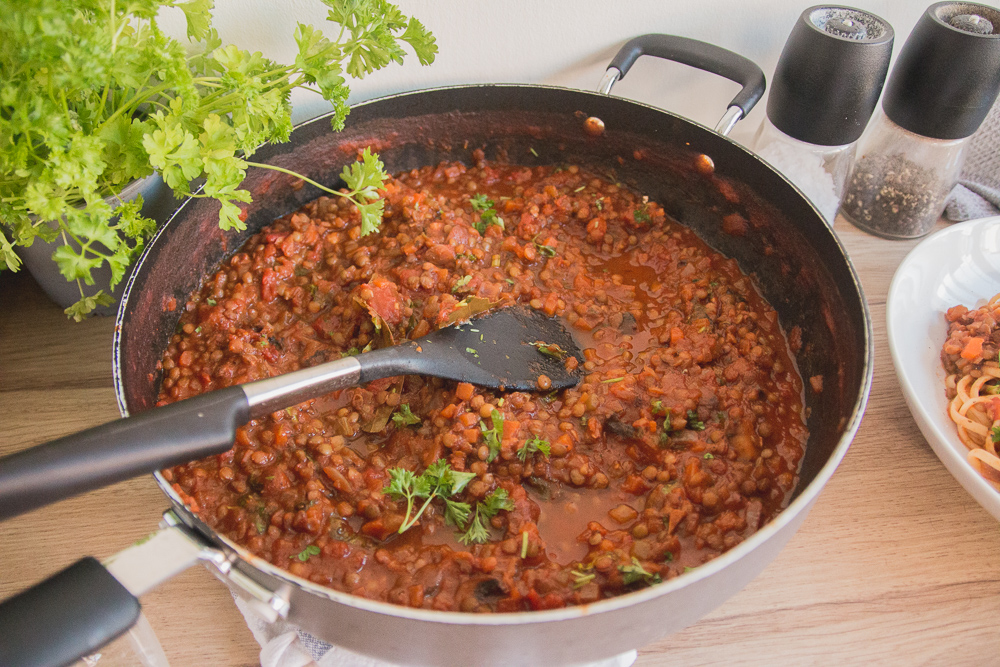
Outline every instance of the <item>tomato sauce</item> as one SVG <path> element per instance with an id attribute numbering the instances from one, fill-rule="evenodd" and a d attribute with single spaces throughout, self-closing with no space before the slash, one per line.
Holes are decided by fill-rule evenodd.
<path id="1" fill-rule="evenodd" d="M 393 378 L 325 396 L 248 423 L 228 453 L 163 471 L 180 495 L 209 525 L 262 558 L 316 583 L 360 596 L 416 607 L 472 612 L 519 611 L 588 603 L 671 579 L 738 545 L 783 508 L 795 483 L 807 436 L 803 418 L 802 384 L 774 312 L 732 261 L 716 253 L 646 197 L 576 166 L 521 167 L 488 163 L 479 155 L 474 165 L 449 163 L 398 174 L 385 187 L 386 212 L 379 232 L 361 238 L 359 215 L 351 203 L 324 196 L 262 230 L 218 269 L 187 304 L 162 362 L 161 404 L 304 367 L 435 331 L 471 303 L 526 304 L 565 321 L 585 353 L 580 385 L 562 392 L 497 392 L 428 377 Z M 420 475 L 440 459 L 468 482 L 449 499 L 470 508 L 466 522 L 448 516 L 443 498 L 432 498 L 417 521 L 400 533 L 426 499 L 408 510 L 406 498 L 389 492 L 394 469 Z M 466 531 L 481 504 L 503 496 L 503 508 L 484 515 L 482 539 L 470 540 Z M 503 422 L 503 438 L 488 442 L 497 417 Z"/>

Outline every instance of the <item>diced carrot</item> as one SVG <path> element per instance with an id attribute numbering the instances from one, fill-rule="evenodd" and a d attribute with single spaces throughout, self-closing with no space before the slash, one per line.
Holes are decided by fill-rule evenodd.
<path id="1" fill-rule="evenodd" d="M 479 420 L 479 416 L 475 413 L 470 412 L 466 412 L 459 415 L 458 420 L 461 425 L 467 428 L 474 426 Z"/>
<path id="2" fill-rule="evenodd" d="M 445 419 L 452 419 L 455 415 L 457 411 L 457 404 L 449 404 L 443 408 L 440 412 L 440 416 Z"/>
<path id="3" fill-rule="evenodd" d="M 470 400 L 474 394 L 474 386 L 470 383 L 462 382 L 457 385 L 455 393 L 458 399 L 464 401 Z"/>
<path id="4" fill-rule="evenodd" d="M 467 429 L 462 432 L 464 438 L 471 444 L 475 444 L 479 440 L 480 434 L 480 430 L 474 428 L 472 429 Z"/>
<path id="5" fill-rule="evenodd" d="M 964 348 L 961 353 L 961 358 L 968 360 L 974 360 L 982 355 L 983 339 L 979 337 L 971 337 L 966 343 Z"/>
<path id="6" fill-rule="evenodd" d="M 672 347 L 678 344 L 684 337 L 683 330 L 678 327 L 672 327 L 670 335 L 670 343 Z"/>

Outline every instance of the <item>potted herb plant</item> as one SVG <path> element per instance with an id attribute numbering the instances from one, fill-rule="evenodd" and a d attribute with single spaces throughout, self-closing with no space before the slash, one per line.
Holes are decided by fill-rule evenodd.
<path id="1" fill-rule="evenodd" d="M 239 188 L 248 166 L 273 167 L 252 161 L 254 150 L 264 143 L 286 141 L 292 129 L 289 95 L 294 88 L 309 88 L 334 105 L 333 129 L 341 130 L 347 111 L 348 77 L 360 78 L 404 57 L 403 43 L 408 44 L 422 64 L 432 63 L 437 50 L 434 38 L 419 22 L 384 0 L 323 0 L 338 37 L 333 41 L 312 25 L 299 24 L 293 36 L 299 49 L 293 63 L 281 64 L 232 45 L 224 45 L 211 25 L 213 0 L 84 0 L 9 0 L 0 14 L 0 240 L 0 269 L 18 270 L 22 263 L 16 250 L 40 241 L 55 244 L 51 257 L 64 279 L 76 287 L 80 297 L 65 309 L 76 320 L 113 301 L 111 293 L 158 224 L 142 210 L 150 188 L 142 179 L 159 178 L 178 197 L 210 197 L 220 201 L 219 225 L 224 229 L 243 228 L 240 204 L 251 201 L 249 193 Z M 348 192 L 326 191 L 352 199 L 361 210 L 365 230 L 374 230 L 381 220 L 382 203 L 377 193 L 385 176 L 380 160 L 367 152 L 362 161 L 343 172 Z M 167 35 L 158 27 L 158 15 L 165 9 L 181 10 L 186 18 L 187 44 Z M 108 285 L 95 285 L 95 274 L 102 268 L 109 271 Z"/>

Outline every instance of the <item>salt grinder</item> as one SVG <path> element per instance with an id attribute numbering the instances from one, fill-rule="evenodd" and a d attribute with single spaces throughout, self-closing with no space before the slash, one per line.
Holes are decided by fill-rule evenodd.
<path id="1" fill-rule="evenodd" d="M 843 6 L 813 6 L 801 14 L 787 39 L 775 70 L 765 118 L 754 140 L 753 149 L 785 175 L 813 202 L 828 222 L 832 224 L 855 154 L 856 144 L 874 111 L 888 71 L 894 36 L 893 28 L 883 19 L 865 11 Z"/>
<path id="2" fill-rule="evenodd" d="M 890 238 L 917 238 L 930 232 L 944 207 L 946 198 L 958 178 L 969 137 L 978 129 L 1000 92 L 1000 11 L 987 5 L 960 2 L 942 2 L 931 5 L 919 20 L 901 50 L 888 81 L 882 105 L 860 143 L 858 157 L 848 181 L 840 212 L 854 225 L 873 234 Z"/>

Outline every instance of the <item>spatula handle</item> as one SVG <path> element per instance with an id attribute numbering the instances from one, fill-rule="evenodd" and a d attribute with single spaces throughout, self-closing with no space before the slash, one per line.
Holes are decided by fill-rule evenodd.
<path id="1" fill-rule="evenodd" d="M 0 459 L 0 521 L 44 505 L 138 475 L 227 451 L 234 440 L 236 428 L 246 422 L 250 417 L 249 402 L 241 386 L 234 386 L 147 411 L 56 440 Z"/>

